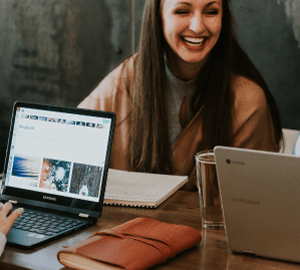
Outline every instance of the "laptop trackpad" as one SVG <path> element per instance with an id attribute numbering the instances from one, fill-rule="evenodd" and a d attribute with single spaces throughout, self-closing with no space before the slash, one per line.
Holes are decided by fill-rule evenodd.
<path id="1" fill-rule="evenodd" d="M 39 234 L 31 232 L 15 229 L 12 228 L 7 235 L 7 244 L 10 245 L 20 245 L 29 247 L 41 241 L 41 239 L 45 240 L 50 237 L 48 236 Z"/>

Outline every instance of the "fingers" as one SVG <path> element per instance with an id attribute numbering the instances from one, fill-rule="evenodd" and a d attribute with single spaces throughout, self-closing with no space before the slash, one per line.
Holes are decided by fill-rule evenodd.
<path id="1" fill-rule="evenodd" d="M 4 233 L 5 235 L 8 233 L 16 219 L 24 212 L 23 208 L 19 208 L 15 210 L 12 214 L 9 215 L 12 209 L 12 205 L 9 203 L 5 203 L 7 204 L 0 204 L 0 208 L 2 208 L 0 211 L 1 216 L 0 217 L 0 232 Z"/>
<path id="2" fill-rule="evenodd" d="M 13 208 L 11 203 L 8 202 L 4 204 L 2 203 L 0 203 L 0 211 L 6 216 L 8 216 L 12 210 L 12 208 Z M 14 211 L 17 211 L 17 215 L 18 213 L 17 217 L 18 217 L 23 213 L 24 209 L 23 208 L 19 208 Z"/>
<path id="3" fill-rule="evenodd" d="M 6 203 L 2 206 L 1 212 L 6 216 L 11 212 L 12 208 L 12 204 L 8 202 Z"/>
<path id="4" fill-rule="evenodd" d="M 15 221 L 24 211 L 24 209 L 23 208 L 19 208 L 17 209 L 10 215 L 9 215 L 7 219 L 11 225 L 15 222 Z"/>

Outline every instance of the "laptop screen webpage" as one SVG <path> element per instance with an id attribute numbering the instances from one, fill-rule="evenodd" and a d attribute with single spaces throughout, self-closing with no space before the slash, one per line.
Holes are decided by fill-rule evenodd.
<path id="1" fill-rule="evenodd" d="M 76 199 L 93 202 L 98 202 L 102 187 L 104 165 L 107 160 L 108 147 L 113 123 L 111 118 L 80 114 L 23 107 L 15 107 L 15 113 L 14 122 L 11 128 L 10 148 L 8 154 L 6 164 L 6 171 L 4 178 L 6 188 L 15 188 L 23 190 L 36 192 L 44 194 L 43 199 L 56 200 L 56 195 L 66 198 Z"/>

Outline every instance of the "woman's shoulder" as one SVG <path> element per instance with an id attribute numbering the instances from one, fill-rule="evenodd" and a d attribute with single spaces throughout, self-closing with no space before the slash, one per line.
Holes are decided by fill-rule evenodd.
<path id="1" fill-rule="evenodd" d="M 242 107 L 244 110 L 247 109 L 247 106 L 253 108 L 262 108 L 266 106 L 267 104 L 267 100 L 264 91 L 261 86 L 257 83 L 241 75 L 235 75 L 232 80 L 231 87 L 232 87 L 234 102 L 234 106 L 237 107 Z"/>
<path id="2" fill-rule="evenodd" d="M 124 60 L 116 67 L 99 83 L 98 87 L 104 86 L 107 85 L 109 86 L 117 84 L 123 81 L 127 84 L 130 84 L 133 78 L 134 68 L 134 64 L 136 57 L 136 55 L 134 55 L 129 57 Z"/>
<path id="3" fill-rule="evenodd" d="M 112 101 L 121 96 L 129 96 L 129 89 L 133 79 L 134 67 L 134 63 L 136 58 L 136 54 L 132 56 L 127 58 L 110 72 L 92 91 L 78 106 L 79 107 L 89 108 L 94 109 L 111 109 Z"/>

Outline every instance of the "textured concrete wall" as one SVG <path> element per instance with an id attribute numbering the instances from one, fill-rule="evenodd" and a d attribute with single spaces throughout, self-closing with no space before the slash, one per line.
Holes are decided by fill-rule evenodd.
<path id="1" fill-rule="evenodd" d="M 134 49 L 137 37 L 135 31 L 139 31 L 139 23 L 142 12 L 140 3 L 135 4 L 135 0 L 0 0 L 0 7 L 0 117 L 0 169 L 4 158 L 13 101 L 20 100 L 61 105 L 76 106 L 111 69 Z"/>
<path id="2" fill-rule="evenodd" d="M 57 104 L 76 105 L 78 101 L 86 95 L 86 89 L 90 88 L 118 61 L 126 54 L 130 54 L 130 15 L 130 1 L 108 0 L 97 1 L 79 0 L 13 0 L 2 0 L 0 4 L 1 15 L 0 48 L 2 60 L 0 71 L 1 96 L 10 101 L 17 99 L 30 100 Z"/>
<path id="3" fill-rule="evenodd" d="M 284 128 L 300 129 L 300 112 L 299 108 L 300 100 L 300 0 L 232 0 L 233 9 L 239 29 L 238 37 L 242 45 L 261 72 L 266 80 L 275 98 L 279 108 Z"/>

